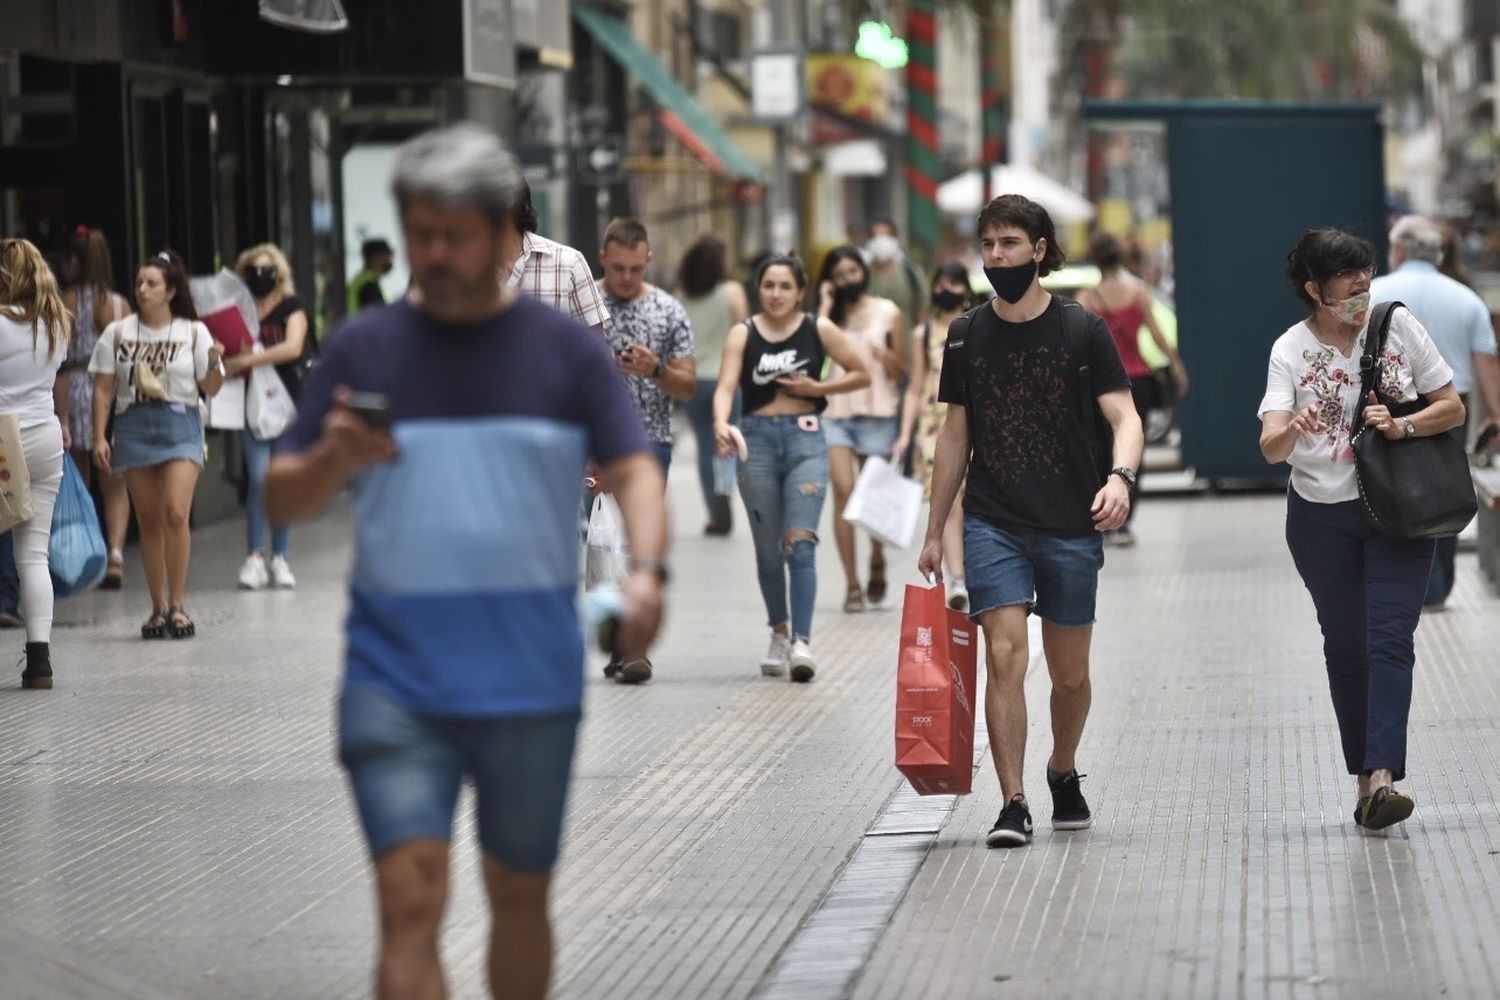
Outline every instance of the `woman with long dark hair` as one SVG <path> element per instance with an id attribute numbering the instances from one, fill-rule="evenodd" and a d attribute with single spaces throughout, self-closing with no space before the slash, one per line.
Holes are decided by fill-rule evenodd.
<path id="1" fill-rule="evenodd" d="M 1306 231 L 1287 257 L 1285 275 L 1309 316 L 1286 331 L 1272 347 L 1265 395 L 1258 411 L 1264 424 L 1259 445 L 1268 462 L 1291 464 L 1285 535 L 1294 563 L 1314 602 L 1323 637 L 1323 652 L 1347 770 L 1358 779 L 1354 821 L 1365 829 L 1382 829 L 1409 818 L 1415 803 L 1393 787 L 1406 775 L 1407 732 L 1415 663 L 1414 641 L 1434 552 L 1433 539 L 1398 539 L 1371 526 L 1364 518 L 1351 439 L 1362 428 L 1392 440 L 1440 435 L 1463 423 L 1465 412 L 1448 368 L 1423 326 L 1403 307 L 1392 313 L 1384 349 L 1374 361 L 1376 390 L 1361 398 L 1371 313 L 1370 286 L 1375 269 L 1375 250 L 1367 241 L 1334 228 Z M 1399 418 L 1389 408 L 1425 397 L 1425 406 Z"/>
<path id="2" fill-rule="evenodd" d="M 871 273 L 860 249 L 848 244 L 834 248 L 824 260 L 818 283 L 819 315 L 829 319 L 846 333 L 852 350 L 860 357 L 869 373 L 868 386 L 830 399 L 825 415 L 831 480 L 833 488 L 835 537 L 846 578 L 845 612 L 860 612 L 885 600 L 887 586 L 882 544 L 872 539 L 868 591 L 860 584 L 854 527 L 841 516 L 864 462 L 871 456 L 891 456 L 899 431 L 900 384 L 906 370 L 906 326 L 901 309 L 893 301 L 868 294 Z M 844 371 L 836 366 L 829 375 L 838 379 Z"/>
<path id="3" fill-rule="evenodd" d="M 137 315 L 110 324 L 99 339 L 89 369 L 97 376 L 93 403 L 95 460 L 103 472 L 123 474 L 137 515 L 143 565 L 153 603 L 152 613 L 140 630 L 143 638 L 187 638 L 196 634 L 195 625 L 183 608 L 191 553 L 190 513 L 204 458 L 204 434 L 198 406 L 200 396 L 217 394 L 224 380 L 223 348 L 197 318 L 183 261 L 170 249 L 150 257 L 139 266 L 136 278 Z M 108 431 L 111 410 L 115 416 L 112 436 Z"/>
<path id="4" fill-rule="evenodd" d="M 58 387 L 67 397 L 65 436 L 77 466 L 89 485 L 97 487 L 103 502 L 105 530 L 109 550 L 107 571 L 100 589 L 118 590 L 123 584 L 123 551 L 129 526 L 130 500 L 123 478 L 97 471 L 92 461 L 93 429 L 93 378 L 88 369 L 99 336 L 110 323 L 132 315 L 129 299 L 113 290 L 113 260 L 107 240 L 100 230 L 81 226 L 68 240 L 63 257 L 64 305 L 74 317 L 73 330 L 61 371 L 64 376 Z"/>
<path id="5" fill-rule="evenodd" d="M 678 273 L 677 294 L 687 312 L 693 333 L 698 383 L 695 397 L 684 406 L 695 437 L 700 486 L 708 515 L 704 533 L 715 536 L 728 535 L 732 529 L 732 510 L 728 497 L 717 494 L 714 472 L 715 444 L 713 429 L 713 400 L 725 343 L 730 329 L 750 314 L 744 287 L 728 278 L 726 244 L 717 236 L 705 233 L 684 254 Z M 732 419 L 738 419 L 738 401 Z"/>
<path id="6" fill-rule="evenodd" d="M 816 542 L 829 477 L 828 452 L 820 415 L 830 397 L 864 387 L 870 379 L 863 362 L 843 332 L 831 320 L 806 313 L 800 307 L 806 290 L 807 276 L 800 262 L 789 256 L 772 256 L 761 266 L 756 283 L 763 311 L 733 326 L 726 341 L 714 403 L 715 434 L 720 455 L 735 455 L 739 445 L 730 420 L 737 391 L 742 395 L 745 414 L 738 423 L 749 457 L 739 468 L 739 485 L 754 540 L 758 579 L 773 635 L 760 665 L 764 676 L 789 675 L 797 683 L 812 681 L 816 667 L 810 644 L 816 593 Z M 829 356 L 847 370 L 842 376 L 823 378 L 824 362 Z"/>
<path id="7" fill-rule="evenodd" d="M 935 462 L 938 437 L 946 417 L 947 405 L 939 401 L 939 385 L 949 326 L 976 303 L 966 266 L 953 260 L 938 267 L 932 276 L 931 317 L 913 338 L 909 379 L 901 415 L 901 432 L 893 449 L 892 460 L 899 465 L 909 450 L 915 449 L 913 467 L 917 479 L 922 482 L 930 502 L 932 472 Z M 943 539 L 944 572 L 950 607 L 967 612 L 968 596 L 965 584 L 963 490 L 944 525 Z"/>
<path id="8" fill-rule="evenodd" d="M 48 689 L 54 685 L 49 646 L 55 596 L 49 570 L 49 546 L 52 515 L 63 474 L 64 446 L 62 425 L 55 410 L 58 400 L 53 391 L 66 350 L 72 322 L 52 273 L 38 249 L 25 239 L 0 239 L 0 413 L 16 415 L 29 482 L 34 515 L 14 527 L 14 547 L 26 628 L 25 667 L 21 676 L 23 688 Z"/>

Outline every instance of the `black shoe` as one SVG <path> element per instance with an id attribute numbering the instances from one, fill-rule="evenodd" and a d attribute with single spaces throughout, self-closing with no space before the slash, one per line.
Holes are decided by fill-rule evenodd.
<path id="1" fill-rule="evenodd" d="M 49 644 L 44 642 L 27 642 L 25 648 L 25 667 L 21 677 L 23 689 L 51 689 L 53 685 L 53 673 L 50 661 Z"/>
<path id="2" fill-rule="evenodd" d="M 1373 792 L 1365 808 L 1361 825 L 1367 830 L 1381 830 L 1408 819 L 1414 810 L 1415 805 L 1413 800 L 1397 791 L 1391 786 L 1382 786 Z"/>
<path id="3" fill-rule="evenodd" d="M 986 845 L 991 848 L 1025 846 L 1031 842 L 1033 834 L 1033 824 L 1031 815 L 1021 796 L 1017 795 L 1005 806 L 986 838 Z"/>
<path id="4" fill-rule="evenodd" d="M 1052 825 L 1055 830 L 1081 830 L 1089 828 L 1092 824 L 1091 812 L 1081 792 L 1080 779 L 1084 777 L 1074 769 L 1055 779 L 1049 772 L 1047 780 L 1054 802 Z"/>
<path id="5" fill-rule="evenodd" d="M 638 659 L 621 662 L 612 678 L 618 683 L 625 684 L 640 684 L 650 680 L 652 676 L 652 665 L 649 659 L 643 657 Z"/>
<path id="6" fill-rule="evenodd" d="M 622 669 L 624 665 L 623 657 L 613 656 L 603 669 L 604 676 L 608 679 L 615 679 Z"/>

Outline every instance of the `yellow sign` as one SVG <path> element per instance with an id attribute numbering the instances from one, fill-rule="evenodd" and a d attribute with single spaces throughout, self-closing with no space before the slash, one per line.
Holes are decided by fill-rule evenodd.
<path id="1" fill-rule="evenodd" d="M 807 88 L 811 103 L 849 117 L 867 120 L 882 120 L 886 114 L 886 71 L 874 62 L 852 55 L 819 53 L 806 56 Z"/>

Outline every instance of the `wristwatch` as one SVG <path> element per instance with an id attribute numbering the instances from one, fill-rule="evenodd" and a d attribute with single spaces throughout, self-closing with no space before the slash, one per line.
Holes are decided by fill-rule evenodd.
<path id="1" fill-rule="evenodd" d="M 653 378 L 658 379 L 662 378 L 665 374 L 667 369 L 665 362 L 658 358 L 658 363 L 652 375 Z"/>
<path id="2" fill-rule="evenodd" d="M 668 565 L 662 560 L 630 559 L 629 568 L 632 573 L 642 572 L 654 575 L 663 586 L 669 583 L 671 575 Z"/>
<path id="3" fill-rule="evenodd" d="M 1111 470 L 1111 475 L 1117 475 L 1126 483 L 1128 488 L 1133 489 L 1136 487 L 1137 475 L 1135 471 L 1127 467 L 1118 467 Z"/>
<path id="4" fill-rule="evenodd" d="M 1403 418 L 1404 428 L 1404 439 L 1410 439 L 1416 437 L 1416 428 L 1414 423 L 1410 417 Z"/>

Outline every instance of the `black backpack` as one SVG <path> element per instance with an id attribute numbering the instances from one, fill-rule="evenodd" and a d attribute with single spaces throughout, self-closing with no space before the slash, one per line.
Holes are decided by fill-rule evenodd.
<path id="1" fill-rule="evenodd" d="M 1079 416 L 1092 466 L 1098 485 L 1102 486 L 1108 479 L 1113 465 L 1114 430 L 1099 407 L 1093 386 L 1089 339 L 1089 313 L 1081 304 L 1065 296 L 1055 295 L 1062 307 L 1063 322 L 1070 362 L 1076 364 L 1079 389 Z M 991 308 L 987 302 L 971 309 L 951 324 L 948 336 L 951 343 L 955 335 L 966 336 L 975 316 L 980 310 Z"/>

